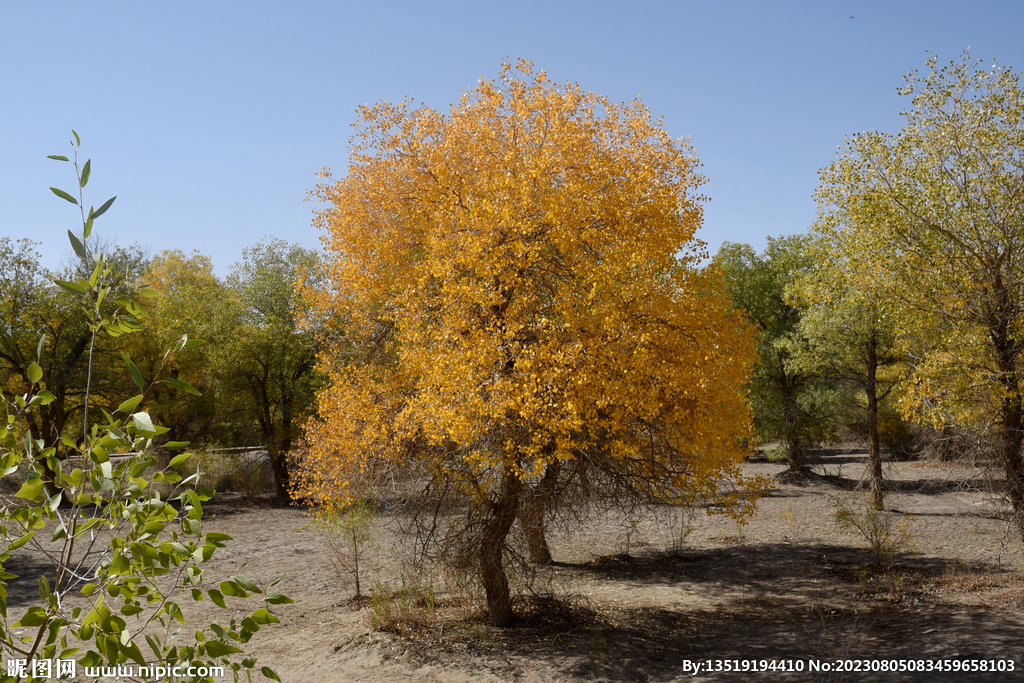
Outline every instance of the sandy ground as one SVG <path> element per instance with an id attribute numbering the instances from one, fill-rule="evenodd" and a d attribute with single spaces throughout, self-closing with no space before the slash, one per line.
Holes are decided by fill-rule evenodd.
<path id="1" fill-rule="evenodd" d="M 206 529 L 228 533 L 235 539 L 208 564 L 207 575 L 242 573 L 267 583 L 286 573 L 281 589 L 296 602 L 275 609 L 283 622 L 258 633 L 249 644 L 250 652 L 275 669 L 285 682 L 652 681 L 786 680 L 999 681 L 1024 680 L 1024 562 L 1019 539 L 1009 536 L 998 505 L 980 487 L 977 472 L 928 463 L 889 464 L 886 471 L 894 486 L 886 501 L 895 522 L 912 513 L 909 530 L 914 549 L 899 554 L 891 571 L 874 569 L 864 538 L 836 526 L 832 497 L 847 494 L 839 484 L 859 479 L 864 473 L 864 454 L 840 451 L 824 454 L 814 471 L 834 477 L 805 485 L 780 485 L 758 504 L 757 513 L 743 526 L 726 517 L 695 514 L 681 544 L 681 517 L 666 510 L 653 510 L 630 523 L 608 515 L 581 529 L 550 536 L 555 564 L 540 571 L 516 606 L 522 618 L 512 629 L 490 629 L 474 608 L 456 604 L 438 587 L 438 606 L 401 634 L 373 631 L 369 604 L 351 601 L 351 582 L 330 563 L 320 534 L 309 529 L 302 509 L 245 505 L 233 500 L 206 506 L 215 516 Z M 808 672 L 811 660 L 882 659 L 1013 659 L 1014 673 L 878 673 Z M 803 664 L 804 672 L 746 673 L 702 672 L 694 676 L 690 663 L 709 660 L 792 660 Z M 375 573 L 382 581 L 394 580 L 394 566 L 387 558 L 388 539 L 379 539 L 363 589 Z M 747 463 L 747 473 L 777 474 L 782 464 Z"/>

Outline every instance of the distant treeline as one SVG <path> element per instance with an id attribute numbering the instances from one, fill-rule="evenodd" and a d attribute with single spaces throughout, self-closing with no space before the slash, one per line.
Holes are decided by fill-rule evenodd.
<path id="1" fill-rule="evenodd" d="M 169 347 L 183 336 L 204 342 L 174 357 L 141 406 L 169 431 L 161 439 L 213 446 L 263 445 L 270 452 L 279 491 L 283 496 L 287 485 L 286 455 L 297 439 L 300 419 L 307 413 L 320 379 L 316 370 L 317 338 L 303 319 L 301 305 L 293 293 L 293 284 L 300 275 L 315 277 L 319 261 L 316 251 L 269 237 L 245 251 L 224 279 L 216 277 L 211 259 L 197 252 L 163 251 L 150 259 L 139 247 L 102 244 L 94 249 L 105 252 L 118 279 L 110 298 L 127 297 L 143 291 L 146 295 L 125 323 L 98 337 L 92 360 L 90 424 L 99 414 L 97 408 L 112 412 L 125 397 L 139 392 L 132 375 L 137 371 L 148 388 Z M 25 391 L 30 365 L 37 361 L 43 372 L 39 385 L 54 394 L 55 400 L 32 415 L 31 432 L 48 447 L 58 445 L 61 434 L 82 434 L 83 404 L 89 367 L 90 322 L 77 296 L 54 283 L 89 276 L 84 261 L 71 256 L 58 272 L 43 268 L 31 240 L 13 241 L 0 237 L 0 382 L 8 395 Z M 194 386 L 195 392 L 173 389 L 174 378 Z"/>

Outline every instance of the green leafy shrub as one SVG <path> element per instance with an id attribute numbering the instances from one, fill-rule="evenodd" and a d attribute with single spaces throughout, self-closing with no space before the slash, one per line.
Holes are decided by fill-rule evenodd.
<path id="1" fill-rule="evenodd" d="M 156 425 L 141 406 L 157 383 L 175 391 L 195 392 L 185 381 L 159 375 L 165 363 L 200 342 L 184 337 L 163 355 L 164 362 L 148 381 L 125 353 L 121 356 L 138 394 L 121 402 L 115 411 L 90 410 L 89 390 L 98 335 L 117 336 L 137 331 L 146 312 L 133 297 L 111 295 L 112 269 L 106 258 L 87 249 L 94 221 L 109 209 L 115 198 L 85 212 L 82 191 L 90 178 L 91 162 L 78 166 L 79 135 L 74 134 L 74 161 L 56 154 L 50 158 L 75 164 L 79 196 L 51 187 L 54 194 L 81 208 L 82 238 L 69 231 L 71 245 L 89 276 L 55 284 L 81 298 L 91 332 L 81 434 L 63 434 L 50 446 L 33 431 L 37 412 L 56 399 L 43 384 L 39 362 L 31 362 L 22 373 L 28 383 L 22 393 L 1 396 L 5 415 L 0 422 L 0 468 L 5 479 L 26 471 L 23 483 L 13 493 L 0 493 L 0 654 L 10 663 L 5 681 L 37 680 L 73 672 L 97 679 L 96 667 L 203 667 L 177 680 L 214 681 L 208 671 L 222 668 L 250 678 L 257 660 L 244 656 L 243 645 L 262 627 L 279 621 L 269 608 L 292 600 L 241 575 L 215 584 L 206 577 L 203 566 L 231 537 L 204 529 L 203 505 L 214 492 L 195 487 L 199 471 L 185 477 L 176 472 L 192 455 L 184 451 L 161 467 L 153 453 L 154 439 L 167 430 Z M 8 615 L 8 584 L 19 577 L 10 570 L 26 565 L 26 554 L 33 550 L 49 559 L 52 567 L 37 574 L 39 600 L 17 617 Z M 206 600 L 235 613 L 247 598 L 247 609 L 224 625 L 213 623 L 181 641 L 174 637 L 188 625 L 179 601 Z M 165 443 L 171 451 L 182 451 L 187 443 Z M 269 667 L 260 668 L 264 677 L 280 680 Z M 40 339 L 35 358 L 41 361 L 44 345 Z M 139 296 L 152 295 L 142 287 Z"/>

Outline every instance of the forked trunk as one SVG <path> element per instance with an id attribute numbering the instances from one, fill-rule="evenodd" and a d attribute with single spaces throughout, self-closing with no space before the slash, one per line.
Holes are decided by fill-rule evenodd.
<path id="1" fill-rule="evenodd" d="M 547 465 L 542 478 L 523 502 L 523 512 L 520 517 L 527 543 L 530 561 L 535 564 L 545 565 L 552 563 L 552 557 L 546 539 L 545 519 L 548 506 L 557 487 L 559 473 L 561 469 L 561 462 L 557 460 Z"/>
<path id="2" fill-rule="evenodd" d="M 481 542 L 481 574 L 486 596 L 490 624 L 497 627 L 506 627 L 512 625 L 513 615 L 508 583 L 503 566 L 503 553 L 505 541 L 515 520 L 522 484 L 521 480 L 511 471 L 506 470 L 498 499 L 491 506 L 491 513 L 483 531 Z"/>

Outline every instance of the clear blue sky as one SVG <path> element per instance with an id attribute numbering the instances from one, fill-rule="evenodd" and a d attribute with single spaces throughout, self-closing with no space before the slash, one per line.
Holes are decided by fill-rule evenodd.
<path id="1" fill-rule="evenodd" d="M 314 206 L 302 200 L 321 166 L 343 175 L 357 105 L 411 96 L 434 107 L 446 107 L 483 77 L 495 77 L 502 59 L 528 58 L 558 81 L 569 80 L 619 102 L 640 96 L 673 135 L 690 137 L 710 180 L 702 237 L 714 252 L 724 239 L 763 246 L 765 236 L 803 232 L 814 218 L 813 194 L 819 168 L 829 163 L 846 136 L 869 129 L 898 130 L 905 101 L 895 93 L 908 69 L 923 69 L 927 50 L 948 63 L 970 45 L 972 55 L 1024 70 L 1024 2 L 547 2 L 277 2 L 0 2 L 0 235 L 39 240 L 45 263 L 54 267 L 67 249 L 66 230 L 77 225 L 74 207 L 51 195 L 47 186 L 74 187 L 68 166 L 44 159 L 46 154 L 66 154 L 72 126 L 83 136 L 83 153 L 94 160 L 86 201 L 97 205 L 115 193 L 118 202 L 97 224 L 98 232 L 123 243 L 138 241 L 153 252 L 172 247 L 211 255 L 220 274 L 266 233 L 315 247 L 319 236 L 310 223 Z"/>

